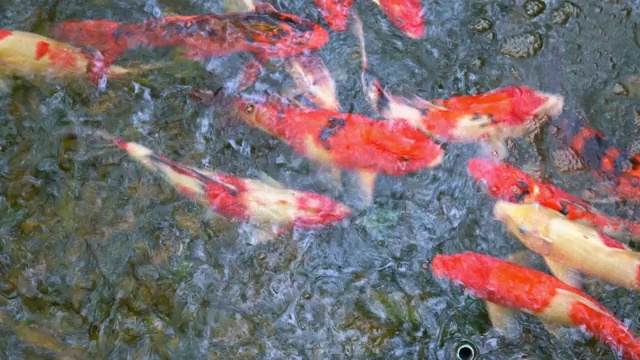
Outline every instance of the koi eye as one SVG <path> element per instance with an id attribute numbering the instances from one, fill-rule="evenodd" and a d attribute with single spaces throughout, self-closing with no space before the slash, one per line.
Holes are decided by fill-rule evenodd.
<path id="1" fill-rule="evenodd" d="M 518 228 L 519 233 L 523 235 L 526 235 L 528 233 L 528 229 L 524 226 L 523 225 L 519 225 Z"/>
<path id="2" fill-rule="evenodd" d="M 255 109 L 254 105 L 250 104 L 246 105 L 245 109 L 245 113 L 247 114 L 251 114 L 253 113 Z"/>

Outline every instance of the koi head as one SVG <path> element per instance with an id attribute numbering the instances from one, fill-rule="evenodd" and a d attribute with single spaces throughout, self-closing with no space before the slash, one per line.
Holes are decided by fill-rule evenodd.
<path id="1" fill-rule="evenodd" d="M 424 12 L 424 8 L 421 3 L 421 0 L 380 0 L 379 5 L 395 26 L 396 26 L 411 38 L 416 39 L 422 38 L 425 34 Z"/>
<path id="2" fill-rule="evenodd" d="M 548 242 L 537 240 L 539 236 L 548 237 L 549 231 L 548 227 L 551 220 L 558 218 L 562 218 L 562 215 L 555 211 L 538 204 L 519 204 L 502 201 L 497 201 L 493 209 L 493 214 L 496 219 L 502 222 L 509 231 L 516 236 L 531 249 L 544 256 L 550 251 Z"/>
<path id="3" fill-rule="evenodd" d="M 491 285 L 491 279 L 493 270 L 499 260 L 485 255 L 469 252 L 452 255 L 436 255 L 431 262 L 431 266 L 432 272 L 435 277 L 447 279 L 457 285 L 465 288 L 476 296 L 485 298 L 485 293 Z"/>
<path id="4" fill-rule="evenodd" d="M 268 133 L 271 133 L 268 128 L 272 125 L 276 124 L 278 118 L 282 113 L 281 104 L 273 101 L 263 102 L 265 101 L 259 101 L 237 97 L 229 97 L 229 104 L 231 108 L 231 113 L 249 125 L 259 128 Z"/>
<path id="5" fill-rule="evenodd" d="M 491 160 L 483 158 L 473 158 L 468 161 L 467 166 L 468 173 L 479 183 L 485 192 L 497 199 L 513 202 L 522 202 L 530 195 L 535 183 L 533 179 L 529 175 L 506 163 Z"/>
<path id="6" fill-rule="evenodd" d="M 192 101 L 202 104 L 214 107 L 217 112 L 229 114 L 239 118 L 248 124 L 253 126 L 260 127 L 261 119 L 272 119 L 272 113 L 268 107 L 264 106 L 264 101 L 249 99 L 228 95 L 223 93 L 222 88 L 214 91 L 196 89 L 190 92 L 189 96 Z"/>
<path id="7" fill-rule="evenodd" d="M 559 116 L 563 109 L 564 105 L 564 99 L 562 96 L 538 91 L 528 87 L 521 86 L 519 87 L 513 87 L 504 89 L 511 99 L 513 115 L 512 119 L 523 121 L 539 118 L 544 116 L 555 117 Z"/>
<path id="8" fill-rule="evenodd" d="M 305 228 L 310 228 L 319 227 L 341 221 L 351 216 L 351 209 L 345 205 L 328 197 L 313 193 L 305 193 L 297 197 L 297 207 L 296 216 L 294 221 L 295 225 Z"/>
<path id="9" fill-rule="evenodd" d="M 258 48 L 266 57 L 284 57 L 310 50 L 316 50 L 322 47 L 327 43 L 329 36 L 328 32 L 320 26 L 306 19 L 290 14 L 277 11 L 270 5 L 260 4 L 254 12 L 243 13 L 242 17 L 238 19 L 238 27 L 243 30 L 245 41 Z"/>

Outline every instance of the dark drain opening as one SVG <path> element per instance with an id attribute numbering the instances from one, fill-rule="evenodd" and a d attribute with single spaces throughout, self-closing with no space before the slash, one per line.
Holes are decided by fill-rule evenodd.
<path id="1" fill-rule="evenodd" d="M 476 347 L 469 343 L 464 343 L 460 345 L 459 345 L 456 352 L 458 360 L 471 360 L 476 359 L 478 353 Z"/>

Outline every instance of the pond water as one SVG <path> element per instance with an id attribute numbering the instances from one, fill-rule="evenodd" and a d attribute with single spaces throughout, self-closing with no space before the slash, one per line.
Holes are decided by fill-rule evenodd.
<path id="1" fill-rule="evenodd" d="M 245 226 L 212 215 L 116 149 L 80 136 L 78 126 L 101 129 L 149 147 L 183 163 L 251 178 L 262 171 L 288 187 L 318 192 L 352 205 L 354 196 L 325 182 L 319 169 L 275 138 L 187 101 L 191 88 L 217 88 L 234 77 L 251 55 L 239 54 L 200 63 L 180 59 L 175 49 L 136 49 L 118 59 L 118 64 L 162 63 L 160 68 L 122 80 L 110 80 L 104 91 L 77 84 L 33 83 L 23 79 L 7 79 L 0 95 L 0 359 L 343 359 L 455 359 L 457 347 L 466 344 L 476 348 L 481 359 L 616 359 L 610 348 L 573 330 L 553 337 L 533 316 L 518 316 L 522 331 L 514 340 L 503 337 L 492 329 L 483 303 L 436 279 L 422 267 L 436 254 L 472 251 L 504 257 L 524 247 L 491 217 L 493 202 L 466 173 L 466 162 L 479 151 L 479 146 L 450 144 L 441 166 L 400 177 L 380 177 L 372 207 L 355 211 L 351 220 L 313 232 L 297 231 L 266 244 L 248 245 L 251 235 Z M 359 0 L 354 7 L 363 22 L 370 67 L 393 93 L 433 98 L 484 92 L 500 87 L 520 84 L 564 95 L 567 105 L 561 119 L 572 119 L 578 109 L 587 113 L 587 120 L 623 149 L 638 146 L 636 117 L 640 108 L 638 1 L 477 1 L 471 0 L 425 1 L 427 35 L 418 41 L 405 37 L 371 1 Z M 221 12 L 222 2 L 204 0 L 90 1 L 45 1 L 0 2 L 0 27 L 44 34 L 50 24 L 73 18 L 139 21 L 164 14 L 193 14 Z M 318 51 L 335 79 L 342 108 L 374 116 L 361 89 L 359 44 L 351 31 L 332 33 L 328 44 Z M 588 174 L 567 175 L 557 172 L 549 158 L 555 142 L 547 130 L 532 143 L 526 138 L 516 139 L 509 159 L 525 169 L 540 168 L 554 183 L 575 194 L 596 181 Z M 626 323 L 634 333 L 640 333 L 640 297 L 633 292 L 589 278 L 584 288 Z M 281 63 L 273 61 L 249 93 L 284 88 L 292 84 Z M 302 16 L 327 27 L 311 0 L 269 1 L 279 10 Z M 608 204 L 597 206 L 611 214 L 638 219 L 634 205 Z"/>

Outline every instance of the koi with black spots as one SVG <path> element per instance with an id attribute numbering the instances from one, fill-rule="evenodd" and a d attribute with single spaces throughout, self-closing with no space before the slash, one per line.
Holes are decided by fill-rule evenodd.
<path id="1" fill-rule="evenodd" d="M 367 94 L 374 109 L 383 117 L 391 120 L 404 121 L 432 136 L 444 142 L 482 142 L 490 145 L 500 158 L 504 158 L 509 154 L 504 143 L 507 137 L 520 137 L 531 131 L 533 125 L 538 126 L 543 124 L 538 119 L 558 116 L 562 111 L 565 102 L 562 96 L 538 91 L 526 86 L 507 87 L 476 95 L 462 95 L 444 99 L 425 100 L 416 96 L 412 98 L 406 98 L 389 94 L 377 80 L 373 80 Z"/>
<path id="2" fill-rule="evenodd" d="M 192 60 L 202 60 L 238 52 L 251 52 L 257 57 L 245 66 L 241 76 L 240 89 L 253 83 L 264 62 L 273 57 L 286 57 L 323 47 L 328 41 L 328 32 L 318 25 L 297 16 L 277 11 L 273 6 L 262 3 L 256 6 L 255 11 L 204 15 L 168 16 L 137 23 L 116 22 L 108 20 L 68 20 L 57 24 L 49 31 L 53 37 L 79 45 L 96 47 L 104 56 L 107 64 L 111 63 L 122 53 L 129 49 L 141 46 L 158 47 L 184 47 L 183 56 Z"/>
<path id="3" fill-rule="evenodd" d="M 318 163 L 335 169 L 356 171 L 362 188 L 367 196 L 367 202 L 371 201 L 377 174 L 399 176 L 439 165 L 443 159 L 444 151 L 442 147 L 421 132 L 407 124 L 399 122 L 378 121 L 359 114 L 343 113 L 322 109 L 299 108 L 288 106 L 274 98 L 269 98 L 262 102 L 245 100 L 241 98 L 201 91 L 193 91 L 190 96 L 196 101 L 221 106 L 220 110 L 231 113 L 240 118 L 246 123 L 284 141 L 297 153 Z"/>
<path id="4" fill-rule="evenodd" d="M 591 226 L 606 234 L 617 237 L 629 237 L 636 241 L 640 240 L 640 224 L 627 220 L 607 215 L 586 202 L 549 183 L 538 181 L 525 172 L 505 162 L 499 162 L 483 158 L 473 158 L 468 161 L 467 166 L 468 173 L 481 185 L 483 190 L 496 199 L 516 203 L 538 203 L 567 217 L 568 220 L 581 222 Z"/>
<path id="5" fill-rule="evenodd" d="M 640 154 L 632 154 L 618 148 L 598 130 L 587 126 L 582 122 L 579 128 L 569 140 L 569 147 L 573 153 L 579 156 L 582 161 L 591 171 L 595 178 L 602 182 L 597 186 L 604 192 L 608 193 L 621 200 L 623 199 L 632 202 L 640 202 Z"/>

